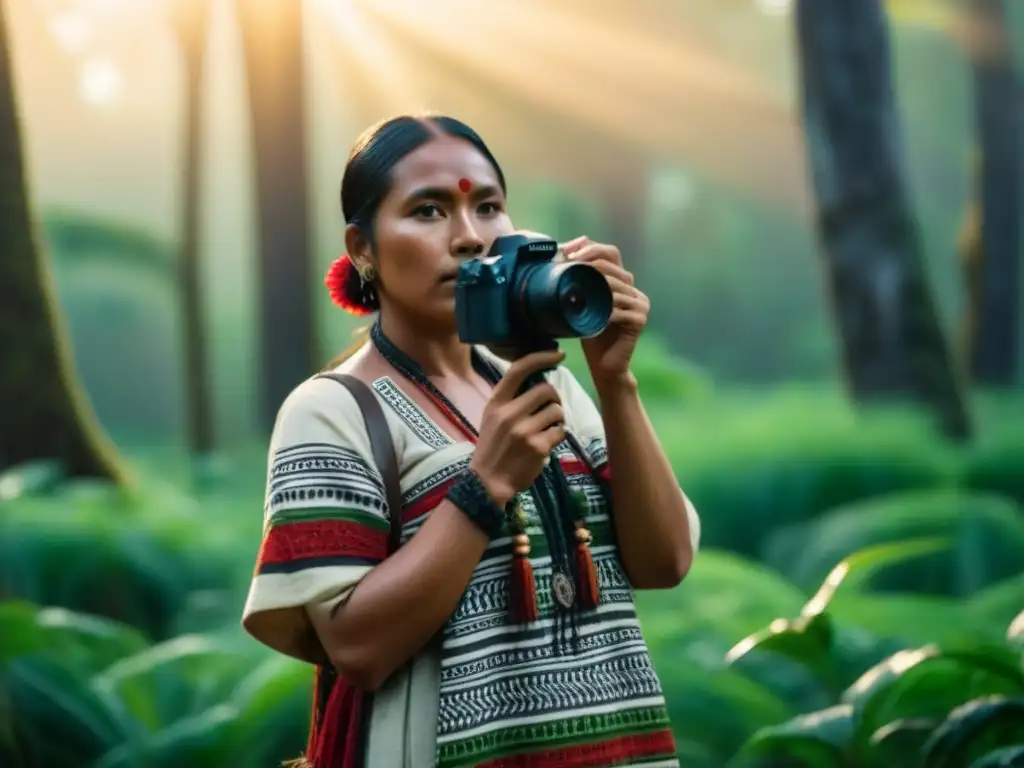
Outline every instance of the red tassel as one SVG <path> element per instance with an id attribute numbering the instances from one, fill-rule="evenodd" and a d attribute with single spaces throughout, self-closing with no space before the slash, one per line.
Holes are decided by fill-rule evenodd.
<path id="1" fill-rule="evenodd" d="M 590 532 L 579 523 L 575 534 L 577 539 L 576 556 L 577 594 L 580 605 L 586 609 L 593 609 L 597 607 L 599 600 L 599 584 L 596 569 L 589 546 L 592 539 Z"/>
<path id="2" fill-rule="evenodd" d="M 324 721 L 321 725 L 319 740 L 312 761 L 314 768 L 363 768 L 366 744 L 362 726 L 364 692 L 339 677 L 335 684 L 324 713 Z"/>
<path id="3" fill-rule="evenodd" d="M 535 621 L 539 618 L 534 573 L 529 558 L 529 538 L 524 534 L 518 534 L 514 540 L 514 555 L 511 569 L 509 585 L 509 614 L 513 623 L 527 623 Z"/>
<path id="4" fill-rule="evenodd" d="M 310 722 L 310 729 L 306 752 L 307 758 L 311 759 L 315 752 L 316 747 L 319 734 L 320 726 L 318 715 L 319 703 L 323 683 L 321 679 L 324 671 L 319 667 L 314 667 L 314 673 L 312 699 L 312 710 Z"/>

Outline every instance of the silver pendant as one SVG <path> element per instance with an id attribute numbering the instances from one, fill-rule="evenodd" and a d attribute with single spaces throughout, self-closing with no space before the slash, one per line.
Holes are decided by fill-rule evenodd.
<path id="1" fill-rule="evenodd" d="M 572 581 L 564 572 L 555 570 L 552 575 L 551 586 L 553 598 L 563 609 L 567 610 L 571 609 L 574 603 L 575 595 L 575 588 Z"/>

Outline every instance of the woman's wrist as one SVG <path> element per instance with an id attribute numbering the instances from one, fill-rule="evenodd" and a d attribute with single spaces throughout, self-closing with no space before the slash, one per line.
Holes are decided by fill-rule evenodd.
<path id="1" fill-rule="evenodd" d="M 507 516 L 504 508 L 512 496 L 505 498 L 504 494 L 494 491 L 472 467 L 463 471 L 450 488 L 446 497 L 490 538 L 495 539 L 504 533 Z"/>
<path id="2" fill-rule="evenodd" d="M 599 400 L 602 400 L 625 396 L 635 396 L 638 392 L 638 381 L 633 373 L 628 369 L 621 373 L 600 377 L 591 376 Z"/>
<path id="3" fill-rule="evenodd" d="M 477 466 L 472 460 L 467 471 L 472 472 L 484 486 L 490 499 L 499 507 L 504 508 L 512 499 L 515 495 L 515 491 L 511 489 L 505 484 L 493 477 L 492 473 L 485 470 Z"/>

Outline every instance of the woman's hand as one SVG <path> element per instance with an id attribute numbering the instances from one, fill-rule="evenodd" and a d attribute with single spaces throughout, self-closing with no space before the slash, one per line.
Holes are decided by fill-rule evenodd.
<path id="1" fill-rule="evenodd" d="M 494 390 L 483 412 L 480 435 L 470 467 L 480 478 L 494 502 L 502 507 L 518 492 L 528 489 L 540 474 L 552 450 L 565 438 L 564 415 L 557 389 L 545 381 L 516 396 L 528 376 L 533 373 L 554 368 L 564 360 L 565 353 L 557 350 L 529 354 L 513 362 Z"/>
<path id="2" fill-rule="evenodd" d="M 585 235 L 563 245 L 562 250 L 570 261 L 591 264 L 606 277 L 613 296 L 613 310 L 608 327 L 599 335 L 581 342 L 583 351 L 596 387 L 628 377 L 630 362 L 638 340 L 648 320 L 650 305 L 649 298 L 635 287 L 633 275 L 624 268 L 619 250 L 615 246 L 592 242 Z"/>

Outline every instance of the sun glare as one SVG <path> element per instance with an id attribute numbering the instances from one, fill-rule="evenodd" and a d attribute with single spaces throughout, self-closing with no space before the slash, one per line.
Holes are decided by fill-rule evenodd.
<path id="1" fill-rule="evenodd" d="M 84 62 L 79 74 L 79 93 L 86 102 L 100 106 L 105 106 L 115 103 L 120 97 L 123 86 L 123 79 L 120 71 L 113 62 L 105 58 L 94 58 Z"/>
<path id="2" fill-rule="evenodd" d="M 354 0 L 317 0 L 314 10 L 330 23 L 337 36 L 343 56 L 360 67 L 372 69 L 380 101 L 395 111 L 409 110 L 417 97 L 416 89 L 412 86 L 407 75 L 402 71 L 401 54 L 375 24 L 371 24 Z"/>
<path id="3" fill-rule="evenodd" d="M 765 15 L 776 16 L 781 16 L 787 14 L 790 10 L 792 4 L 792 0 L 757 0 L 757 6 Z"/>
<path id="4" fill-rule="evenodd" d="M 83 52 L 91 41 L 93 30 L 89 20 L 82 12 L 72 9 L 54 13 L 47 26 L 52 36 L 65 51 L 72 54 L 78 54 Z"/>

